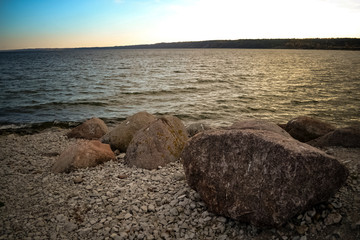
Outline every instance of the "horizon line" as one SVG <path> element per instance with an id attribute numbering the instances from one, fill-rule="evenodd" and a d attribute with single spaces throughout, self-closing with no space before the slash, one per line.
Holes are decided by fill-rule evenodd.
<path id="1" fill-rule="evenodd" d="M 51 50 L 61 50 L 82 49 L 87 49 L 110 48 L 134 48 L 144 46 L 148 46 L 164 44 L 170 44 L 193 43 L 210 42 L 223 41 L 236 41 L 269 40 L 330 40 L 343 39 L 360 40 L 360 37 L 336 37 L 322 38 L 320 37 L 316 38 L 311 37 L 307 38 L 253 38 L 231 39 L 217 39 L 207 40 L 185 41 L 165 42 L 161 42 L 142 44 L 125 45 L 103 46 L 80 47 L 58 47 L 30 48 L 8 49 L 0 49 L 0 52 L 23 51 L 28 51 Z"/>

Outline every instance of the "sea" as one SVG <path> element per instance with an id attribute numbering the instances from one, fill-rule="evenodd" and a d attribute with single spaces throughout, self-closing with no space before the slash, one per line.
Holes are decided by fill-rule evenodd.
<path id="1" fill-rule="evenodd" d="M 268 120 L 278 123 L 285 123 L 291 119 L 301 115 L 311 116 L 338 126 L 351 125 L 360 121 L 360 51 L 319 50 L 251 49 L 60 49 L 49 50 L 0 52 L 0 129 L 4 129 L 43 124 L 79 123 L 93 117 L 101 118 L 107 122 L 114 123 L 140 111 L 145 111 L 158 115 L 170 114 L 179 117 L 186 124 L 200 122 L 215 126 L 227 126 L 238 120 L 255 118 Z"/>

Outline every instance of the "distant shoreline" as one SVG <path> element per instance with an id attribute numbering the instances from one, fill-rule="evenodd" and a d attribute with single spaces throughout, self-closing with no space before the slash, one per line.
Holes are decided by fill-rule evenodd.
<path id="1" fill-rule="evenodd" d="M 334 50 L 351 50 L 360 51 L 360 38 L 309 38 L 307 39 L 250 39 L 228 40 L 217 40 L 197 41 L 175 42 L 167 42 L 151 44 L 130 45 L 124 46 L 100 47 L 90 47 L 68 48 L 47 48 L 25 49 L 4 50 L 0 50 L 0 52 L 38 51 L 70 50 L 75 49 L 183 49 L 206 48 L 212 48 L 219 49 L 217 48 L 244 49 L 299 49 Z"/>

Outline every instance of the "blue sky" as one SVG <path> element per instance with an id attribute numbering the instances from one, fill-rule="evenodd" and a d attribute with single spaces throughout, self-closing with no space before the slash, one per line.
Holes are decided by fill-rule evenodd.
<path id="1" fill-rule="evenodd" d="M 87 47 L 96 46 L 111 46 L 165 42 L 220 39 L 263 38 L 301 38 L 324 37 L 360 37 L 360 0 L 222 0 L 131 0 L 0 0 L 0 49 L 39 48 Z"/>

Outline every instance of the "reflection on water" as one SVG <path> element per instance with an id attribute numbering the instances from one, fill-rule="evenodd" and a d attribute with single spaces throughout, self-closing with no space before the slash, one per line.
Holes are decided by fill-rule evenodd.
<path id="1" fill-rule="evenodd" d="M 220 125 L 228 124 L 238 119 L 255 117 L 269 119 L 278 122 L 284 122 L 299 115 L 312 115 L 341 126 L 359 120 L 360 112 L 360 53 L 350 51 L 284 50 L 216 49 L 178 49 L 176 50 L 73 50 L 36 52 L 0 53 L 0 122 L 41 122 L 57 120 L 62 121 L 80 121 L 95 116 L 105 118 L 122 118 L 139 111 L 147 111 L 153 113 L 178 115 L 188 122 L 203 120 Z"/>

